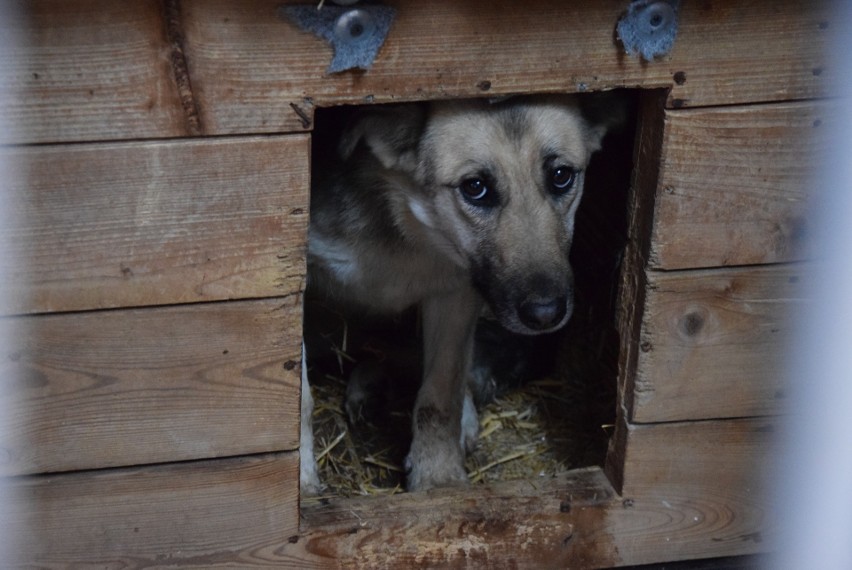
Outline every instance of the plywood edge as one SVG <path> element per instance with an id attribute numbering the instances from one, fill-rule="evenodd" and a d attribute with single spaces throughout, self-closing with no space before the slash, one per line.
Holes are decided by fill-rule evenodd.
<path id="1" fill-rule="evenodd" d="M 634 385 L 639 349 L 639 339 L 643 316 L 647 282 L 646 268 L 653 220 L 654 199 L 657 185 L 662 144 L 664 111 L 662 92 L 643 94 L 640 100 L 639 121 L 636 138 L 633 180 L 628 204 L 629 216 L 628 238 L 620 271 L 616 325 L 619 332 L 619 346 L 616 431 L 610 443 L 606 469 L 616 488 L 620 490 L 622 483 L 624 444 L 621 425 L 631 417 L 633 403 Z"/>

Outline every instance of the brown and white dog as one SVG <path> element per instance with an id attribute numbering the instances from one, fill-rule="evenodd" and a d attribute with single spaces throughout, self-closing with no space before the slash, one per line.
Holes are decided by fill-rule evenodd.
<path id="1" fill-rule="evenodd" d="M 476 438 L 475 410 L 464 392 L 472 361 L 474 330 L 484 304 L 507 330 L 530 335 L 556 331 L 570 319 L 573 306 L 573 276 L 569 261 L 575 216 L 583 191 L 585 168 L 614 119 L 592 119 L 581 99 L 571 96 L 517 97 L 498 102 L 478 100 L 378 107 L 361 115 L 342 136 L 336 167 L 315 174 L 308 247 L 309 286 L 332 299 L 381 312 L 395 313 L 418 304 L 422 317 L 423 375 L 413 414 L 413 438 L 406 462 L 409 491 L 467 482 L 463 457 Z M 303 363 L 302 450 L 301 488 L 308 493 L 319 490 L 310 424 L 312 406 Z M 598 117 L 617 117 L 619 113 L 600 113 L 600 100 L 595 104 Z"/>

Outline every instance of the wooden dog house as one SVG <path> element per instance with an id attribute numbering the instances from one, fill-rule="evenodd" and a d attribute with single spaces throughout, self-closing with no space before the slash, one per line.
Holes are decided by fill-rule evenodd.
<path id="1" fill-rule="evenodd" d="M 20 46 L 0 64 L 1 79 L 18 94 L 14 104 L 0 111 L 11 130 L 1 151 L 19 169 L 20 184 L 3 184 L 16 212 L 10 227 L 0 229 L 0 246 L 20 256 L 0 312 L 18 329 L 11 345 L 0 348 L 0 378 L 12 412 L 0 450 L 0 471 L 20 495 L 7 509 L 16 525 L 4 530 L 19 547 L 19 558 L 2 564 L 51 568 L 234 567 L 596 567 L 763 552 L 773 534 L 773 510 L 764 492 L 776 418 L 784 403 L 782 366 L 793 290 L 808 256 L 808 168 L 820 157 L 819 126 L 827 121 L 832 74 L 823 53 L 832 29 L 830 7 L 802 0 L 764 2 L 686 1 L 680 5 L 678 37 L 670 54 L 650 62 L 626 55 L 614 35 L 627 0 L 503 2 L 387 0 L 399 13 L 371 70 L 326 75 L 330 46 L 278 17 L 281 0 L 65 0 L 32 0 L 0 25 Z M 334 500 L 300 511 L 298 486 L 301 317 L 314 109 L 327 106 L 530 93 L 596 91 L 621 87 L 642 90 L 630 201 L 629 237 L 619 277 L 619 365 L 617 423 L 605 466 L 570 472 L 558 478 L 373 498 Z"/>

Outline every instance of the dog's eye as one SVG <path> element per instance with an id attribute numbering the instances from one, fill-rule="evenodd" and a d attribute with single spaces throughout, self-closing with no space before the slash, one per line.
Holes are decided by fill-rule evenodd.
<path id="1" fill-rule="evenodd" d="M 470 178 L 462 181 L 459 189 L 464 198 L 470 202 L 479 205 L 483 205 L 491 201 L 493 193 L 486 182 L 480 178 Z"/>
<path id="2" fill-rule="evenodd" d="M 577 177 L 577 171 L 574 169 L 567 166 L 557 166 L 551 170 L 550 181 L 554 193 L 561 194 L 568 192 L 573 186 Z"/>

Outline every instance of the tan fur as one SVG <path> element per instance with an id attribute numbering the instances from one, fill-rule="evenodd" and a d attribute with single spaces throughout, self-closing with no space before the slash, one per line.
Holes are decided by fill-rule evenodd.
<path id="1" fill-rule="evenodd" d="M 472 101 L 401 106 L 376 110 L 359 119 L 341 140 L 341 163 L 321 178 L 312 198 L 309 252 L 309 283 L 335 299 L 377 311 L 395 312 L 416 304 L 423 310 L 424 378 L 415 406 L 412 445 L 407 460 L 409 489 L 416 490 L 465 482 L 463 441 L 470 436 L 462 433 L 461 418 L 472 352 L 473 334 L 482 307 L 486 304 L 506 329 L 525 334 L 547 333 L 564 325 L 571 315 L 573 276 L 568 260 L 576 212 L 583 190 L 583 171 L 592 153 L 599 148 L 605 127 L 590 124 L 583 116 L 576 100 L 570 97 L 524 98 L 498 104 Z M 467 199 L 461 190 L 470 179 L 486 179 L 498 201 L 493 204 Z M 578 171 L 570 192 L 554 194 L 553 172 L 558 165 Z"/>

